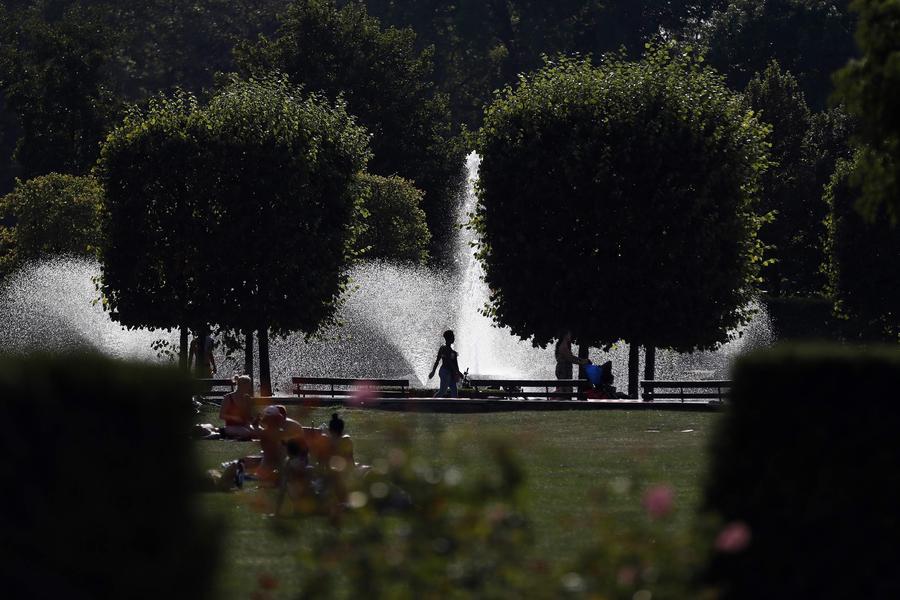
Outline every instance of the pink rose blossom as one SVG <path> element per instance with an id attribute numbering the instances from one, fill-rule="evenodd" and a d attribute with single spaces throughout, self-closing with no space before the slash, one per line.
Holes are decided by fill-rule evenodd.
<path id="1" fill-rule="evenodd" d="M 720 552 L 725 553 L 737 553 L 742 551 L 749 545 L 751 538 L 751 531 L 748 525 L 742 521 L 734 521 L 727 524 L 719 533 L 715 541 L 715 549 Z"/>
<path id="2" fill-rule="evenodd" d="M 648 488 L 644 494 L 642 503 L 644 508 L 652 519 L 657 519 L 663 517 L 670 513 L 674 507 L 674 490 L 670 485 L 662 484 Z"/>
<path id="3" fill-rule="evenodd" d="M 375 389 L 371 383 L 372 382 L 361 380 L 356 382 L 355 382 L 350 400 L 350 404 L 356 406 L 361 406 L 374 403 L 377 399 Z"/>
<path id="4" fill-rule="evenodd" d="M 617 576 L 618 584 L 623 587 L 630 587 L 634 585 L 637 580 L 638 570 L 635 566 L 626 566 L 619 569 Z"/>

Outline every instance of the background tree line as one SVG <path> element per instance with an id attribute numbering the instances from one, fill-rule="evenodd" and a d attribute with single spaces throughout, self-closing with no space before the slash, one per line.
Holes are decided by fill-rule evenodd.
<path id="1" fill-rule="evenodd" d="M 85 176 L 95 163 L 100 144 L 131 106 L 143 106 L 160 91 L 187 90 L 203 101 L 221 91 L 230 71 L 250 79 L 281 71 L 294 84 L 344 104 L 371 136 L 370 183 L 392 190 L 399 203 L 371 190 L 367 197 L 382 210 L 411 210 L 413 226 L 393 237 L 399 249 L 410 234 L 429 244 L 432 256 L 439 258 L 454 224 L 452 216 L 467 130 L 481 127 L 485 108 L 498 98 L 495 90 L 521 82 L 550 56 L 615 54 L 622 60 L 638 60 L 649 45 L 663 43 L 718 70 L 731 90 L 742 93 L 744 107 L 770 127 L 771 163 L 762 178 L 756 212 L 764 220 L 758 237 L 766 247 L 758 286 L 774 305 L 797 298 L 822 298 L 818 305 L 830 312 L 835 287 L 832 234 L 835 220 L 823 195 L 838 165 L 853 158 L 855 147 L 873 148 L 879 158 L 891 154 L 865 124 L 863 103 L 847 92 L 840 97 L 851 109 L 828 103 L 832 73 L 856 54 L 853 32 L 857 17 L 843 2 L 810 0 L 642 2 L 571 0 L 554 4 L 521 0 L 479 2 L 296 0 L 114 3 L 108 0 L 13 0 L 0 7 L 0 150 L 5 158 L 0 185 L 10 188 L 13 174 L 25 180 L 54 172 Z M 397 248 L 378 248 L 369 234 L 368 250 L 374 256 L 389 256 Z M 4 212 L 7 227 L 21 218 L 14 212 Z M 859 159 L 854 164 L 884 166 L 884 161 Z M 400 249 L 422 259 L 425 250 Z M 371 225 L 403 221 L 374 218 Z M 14 247 L 15 239 L 6 235 L 3 246 Z M 424 210 L 424 225 L 417 218 L 418 205 Z M 864 13 L 868 2 L 855 3 Z"/>

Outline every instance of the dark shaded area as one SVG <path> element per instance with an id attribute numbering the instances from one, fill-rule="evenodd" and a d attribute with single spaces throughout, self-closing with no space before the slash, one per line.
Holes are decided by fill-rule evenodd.
<path id="1" fill-rule="evenodd" d="M 710 448 L 712 461 L 706 492 L 706 509 L 721 516 L 725 522 L 744 521 L 752 533 L 749 546 L 741 552 L 715 555 L 706 577 L 721 587 L 723 600 L 770 598 L 894 598 L 900 596 L 900 573 L 895 569 L 896 541 L 900 535 L 900 471 L 896 470 L 900 460 L 900 414 L 896 402 L 896 386 L 900 378 L 900 352 L 895 348 L 861 348 L 825 345 L 795 345 L 759 352 L 740 360 L 735 369 L 732 401 Z"/>
<path id="2" fill-rule="evenodd" d="M 2 495 L 0 523 L 4 538 L 3 589 L 7 598 L 161 598 L 176 593 L 178 597 L 209 598 L 212 574 L 218 558 L 215 524 L 194 512 L 192 495 L 197 481 L 190 435 L 192 412 L 190 381 L 172 370 L 133 363 L 120 363 L 95 355 L 44 355 L 0 359 L 0 418 L 7 426 L 0 444 L 6 467 L 4 477 L 11 484 Z"/>

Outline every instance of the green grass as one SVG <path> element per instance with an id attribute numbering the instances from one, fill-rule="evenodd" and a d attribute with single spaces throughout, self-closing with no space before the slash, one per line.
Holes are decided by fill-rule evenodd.
<path id="1" fill-rule="evenodd" d="M 591 491 L 608 482 L 640 489 L 654 483 L 668 482 L 675 490 L 679 515 L 671 527 L 687 527 L 699 500 L 709 434 L 718 416 L 710 413 L 646 411 L 615 411 L 536 413 L 525 412 L 469 415 L 419 415 L 356 410 L 343 410 L 348 432 L 354 437 L 357 462 L 368 463 L 384 455 L 389 429 L 400 424 L 414 432 L 414 445 L 418 458 L 445 465 L 456 464 L 465 472 L 487 468 L 485 441 L 505 439 L 514 447 L 527 474 L 523 500 L 536 532 L 536 554 L 550 558 L 572 557 L 590 537 L 582 534 L 592 508 Z M 257 577 L 263 573 L 272 574 L 280 582 L 276 597 L 289 597 L 297 583 L 296 554 L 298 539 L 275 533 L 266 501 L 269 495 L 250 484 L 243 491 L 227 494 L 205 494 L 201 499 L 202 509 L 222 516 L 227 527 L 222 573 L 219 578 L 219 597 L 246 598 L 257 586 Z M 230 442 L 198 442 L 201 460 L 207 469 L 227 460 L 257 451 L 254 444 Z M 611 497 L 607 508 L 624 521 L 640 518 L 641 510 L 631 494 Z M 302 423 L 316 425 L 326 422 L 330 411 L 322 408 L 300 418 Z"/>

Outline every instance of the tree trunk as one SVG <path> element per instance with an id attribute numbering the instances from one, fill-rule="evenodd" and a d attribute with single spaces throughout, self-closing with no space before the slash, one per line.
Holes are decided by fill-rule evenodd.
<path id="1" fill-rule="evenodd" d="M 656 349 L 655 346 L 645 346 L 645 359 L 644 380 L 655 380 Z"/>
<path id="2" fill-rule="evenodd" d="M 645 346 L 645 362 L 644 379 L 650 381 L 655 380 L 656 347 L 651 345 L 652 346 Z M 648 399 L 652 399 L 652 393 Z"/>
<path id="3" fill-rule="evenodd" d="M 189 371 L 188 356 L 188 327 L 185 325 L 180 326 L 179 353 L 179 366 L 182 371 Z"/>
<path id="4" fill-rule="evenodd" d="M 261 396 L 272 396 L 271 376 L 269 358 L 269 343 L 267 327 L 260 327 L 257 333 L 259 348 L 259 383 Z"/>
<path id="5" fill-rule="evenodd" d="M 244 360 L 244 374 L 249 375 L 253 380 L 253 358 L 254 354 L 253 347 L 253 334 L 252 330 L 246 330 L 244 333 L 245 337 L 244 346 L 245 353 Z"/>
<path id="6" fill-rule="evenodd" d="M 639 385 L 639 344 L 635 342 L 631 342 L 629 348 L 628 375 L 628 397 L 636 400 L 639 396 L 638 383 Z"/>

